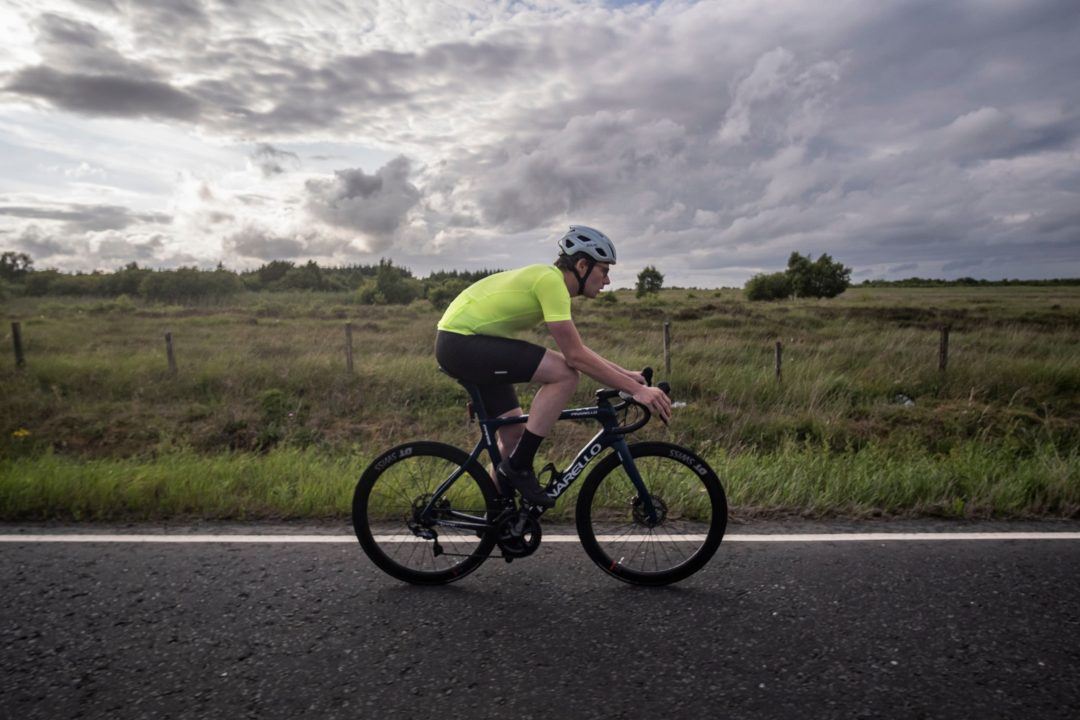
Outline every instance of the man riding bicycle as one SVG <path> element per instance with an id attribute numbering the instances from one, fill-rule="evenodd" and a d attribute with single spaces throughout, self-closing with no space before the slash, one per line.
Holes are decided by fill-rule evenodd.
<path id="1" fill-rule="evenodd" d="M 516 489 L 528 502 L 549 508 L 555 501 L 544 493 L 533 469 L 535 454 L 577 387 L 581 372 L 606 386 L 626 392 L 668 422 L 672 403 L 661 389 L 646 386 L 644 377 L 600 356 L 583 343 L 571 317 L 571 296 L 595 298 L 610 281 L 609 269 L 617 261 L 612 241 L 598 230 L 576 224 L 558 240 L 558 258 L 553 265 L 538 264 L 494 274 L 476 282 L 457 296 L 439 320 L 435 351 L 440 366 L 454 378 L 478 385 L 486 413 L 493 418 L 523 415 L 513 384 L 533 381 L 541 385 L 531 405 L 528 421 L 499 428 L 498 443 L 503 459 L 495 471 L 499 487 Z M 533 327 L 543 320 L 561 353 L 513 337 L 516 333 Z"/>

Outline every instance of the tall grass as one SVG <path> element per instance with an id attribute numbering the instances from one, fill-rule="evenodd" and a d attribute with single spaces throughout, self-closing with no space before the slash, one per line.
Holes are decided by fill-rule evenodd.
<path id="1" fill-rule="evenodd" d="M 641 301 L 621 290 L 615 302 L 574 302 L 574 315 L 587 344 L 627 367 L 662 366 L 662 323 L 672 324 L 671 383 L 681 406 L 670 429 L 653 422 L 639 436 L 683 443 L 729 465 L 732 497 L 741 507 L 840 508 L 859 513 L 874 503 L 936 513 L 957 498 L 916 499 L 893 488 L 887 496 L 863 493 L 853 479 L 836 492 L 830 483 L 810 479 L 817 462 L 851 478 L 883 466 L 896 476 L 964 490 L 962 502 L 997 512 L 1071 512 L 1069 502 L 1029 499 L 1010 505 L 1004 492 L 957 480 L 943 469 L 964 467 L 1026 487 L 1040 467 L 1074 484 L 1080 429 L 1080 289 L 1067 287 L 855 289 L 836 299 L 745 303 L 737 292 L 669 290 Z M 430 438 L 471 447 L 477 426 L 467 424 L 461 387 L 437 371 L 431 348 L 439 312 L 423 301 L 403 307 L 358 306 L 344 293 L 245 295 L 227 304 L 187 307 L 70 299 L 14 299 L 0 306 L 8 348 L 10 320 L 21 321 L 27 366 L 16 372 L 13 361 L 0 365 L 0 448 L 5 482 L 34 465 L 114 463 L 150 474 L 174 461 L 219 463 L 221 486 L 247 493 L 223 478 L 248 463 L 267 469 L 294 452 L 312 469 L 370 454 L 405 439 Z M 542 460 L 563 464 L 594 430 L 579 423 L 562 423 L 541 450 Z M 756 471 L 790 476 L 784 495 L 742 488 L 739 478 Z M 951 325 L 949 369 L 937 371 L 938 325 Z M 353 322 L 355 373 L 345 372 L 344 321 Z M 179 373 L 169 376 L 162 337 L 167 329 L 174 338 Z M 589 403 L 597 383 L 583 377 L 573 403 Z M 776 340 L 783 342 L 783 378 L 774 377 L 773 354 Z M 551 344 L 541 327 L 524 338 Z M 524 386 L 519 395 L 527 406 L 534 388 Z"/>
<path id="2" fill-rule="evenodd" d="M 761 515 L 932 516 L 971 518 L 1048 516 L 1075 517 L 1080 510 L 1080 458 L 1075 450 L 1065 455 L 1045 444 L 1030 454 L 968 442 L 941 456 L 913 447 L 905 454 L 873 445 L 857 453 L 836 453 L 818 445 L 790 443 L 770 454 L 708 453 L 707 459 L 720 476 L 736 518 Z M 66 519 L 84 521 L 181 519 L 191 517 L 211 519 L 348 518 L 354 486 L 371 457 L 359 452 L 331 455 L 310 449 L 280 448 L 265 454 L 238 453 L 206 455 L 180 449 L 151 459 L 127 458 L 80 460 L 50 453 L 38 457 L 0 461 L 0 518 L 7 520 Z M 650 478 L 648 461 L 642 468 L 647 483 L 663 495 L 671 513 L 693 517 L 698 498 L 665 491 L 665 478 Z M 547 516 L 549 520 L 571 521 L 578 485 Z M 399 494 L 384 490 L 382 497 L 397 498 Z"/>

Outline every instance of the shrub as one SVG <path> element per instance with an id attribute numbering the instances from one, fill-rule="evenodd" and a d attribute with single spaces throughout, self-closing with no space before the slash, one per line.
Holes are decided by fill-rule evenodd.
<path id="1" fill-rule="evenodd" d="M 226 270 L 201 271 L 196 268 L 181 268 L 171 271 L 160 271 L 149 274 L 143 280 L 140 286 L 140 294 L 148 300 L 160 302 L 178 303 L 226 297 L 243 290 L 244 286 L 238 276 Z"/>
<path id="2" fill-rule="evenodd" d="M 784 299 L 790 296 L 792 292 L 792 288 L 790 280 L 786 273 L 782 272 L 768 274 L 759 274 L 752 277 L 746 284 L 744 291 L 748 300 L 755 301 L 763 301 Z"/>
<path id="3" fill-rule="evenodd" d="M 443 310 L 471 283 L 462 279 L 448 279 L 441 282 L 433 283 L 427 288 L 427 298 L 436 309 Z"/>
<path id="4" fill-rule="evenodd" d="M 608 304 L 613 304 L 617 303 L 617 297 L 614 291 L 601 293 L 598 297 L 597 300 Z"/>
<path id="5" fill-rule="evenodd" d="M 793 252 L 789 258 L 787 271 L 778 273 L 754 275 L 744 286 L 744 292 L 749 300 L 769 300 L 780 299 L 792 296 L 800 297 L 829 298 L 837 296 L 846 290 L 850 283 L 851 269 L 834 260 L 827 254 L 823 254 L 815 261 L 811 261 L 810 257 Z"/>

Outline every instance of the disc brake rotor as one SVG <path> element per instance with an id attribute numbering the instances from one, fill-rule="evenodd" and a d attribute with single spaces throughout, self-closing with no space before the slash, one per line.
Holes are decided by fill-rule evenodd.
<path id="1" fill-rule="evenodd" d="M 640 496 L 633 498 L 632 503 L 632 515 L 635 523 L 649 527 L 654 527 L 660 525 L 665 521 L 667 513 L 667 506 L 663 499 L 657 495 L 652 495 L 651 498 L 656 514 L 656 522 L 650 522 L 647 515 L 647 511 L 645 505 Z"/>

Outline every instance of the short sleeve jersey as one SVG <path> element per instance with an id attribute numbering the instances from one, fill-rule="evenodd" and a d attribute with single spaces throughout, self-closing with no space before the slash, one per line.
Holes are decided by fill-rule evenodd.
<path id="1" fill-rule="evenodd" d="M 571 300 L 561 271 L 553 265 L 538 264 L 494 274 L 479 280 L 461 292 L 449 306 L 438 324 L 438 329 L 465 335 L 481 335 L 511 337 L 542 322 L 553 322 L 571 319 Z"/>

